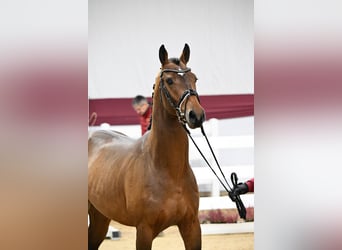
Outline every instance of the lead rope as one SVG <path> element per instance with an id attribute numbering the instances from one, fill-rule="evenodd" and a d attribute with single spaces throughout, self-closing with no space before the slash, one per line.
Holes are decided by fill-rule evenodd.
<path id="1" fill-rule="evenodd" d="M 233 195 L 231 191 L 232 191 L 232 189 L 229 184 L 220 166 L 211 146 L 204 130 L 203 126 L 201 126 L 201 130 L 202 134 L 205 138 L 212 154 L 219 169 L 226 183 L 226 185 L 224 184 L 206 158 L 195 142 L 191 135 L 189 130 L 187 129 L 185 124 L 183 122 L 182 125 L 186 132 L 189 136 L 195 146 L 209 167 L 226 191 L 234 203 L 235 201 L 237 209 L 241 218 L 246 219 L 246 210 L 244 205 L 240 197 L 240 195 Z M 231 175 L 231 180 L 234 188 L 236 187 L 238 183 L 238 179 L 236 174 L 234 171 Z"/>
<path id="2" fill-rule="evenodd" d="M 215 155 L 211 146 L 204 130 L 203 126 L 201 126 L 201 130 L 202 134 L 205 138 L 212 154 L 217 165 L 226 183 L 230 190 L 231 191 L 232 189 L 229 184 L 221 168 Z"/>

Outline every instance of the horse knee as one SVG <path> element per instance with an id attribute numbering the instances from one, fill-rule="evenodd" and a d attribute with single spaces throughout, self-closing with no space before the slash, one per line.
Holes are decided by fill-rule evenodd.
<path id="1" fill-rule="evenodd" d="M 181 235 L 184 243 L 185 247 L 186 250 L 201 250 L 201 230 L 200 225 L 198 220 L 195 220 L 190 223 L 184 223 L 178 226 Z"/>
<path id="2" fill-rule="evenodd" d="M 110 223 L 110 219 L 109 219 L 103 215 L 91 205 L 90 205 L 88 213 L 89 213 L 89 217 L 88 236 L 88 250 L 97 250 L 101 244 L 105 237 L 108 231 L 108 227 Z"/>
<path id="3" fill-rule="evenodd" d="M 108 223 L 100 225 L 99 224 L 93 225 L 90 224 L 89 228 L 88 229 L 88 250 L 97 250 L 105 238 L 108 230 L 109 222 Z"/>
<path id="4" fill-rule="evenodd" d="M 144 226 L 139 226 L 137 227 L 136 240 L 136 250 L 151 250 L 152 246 L 153 237 L 153 233 L 151 228 Z"/>

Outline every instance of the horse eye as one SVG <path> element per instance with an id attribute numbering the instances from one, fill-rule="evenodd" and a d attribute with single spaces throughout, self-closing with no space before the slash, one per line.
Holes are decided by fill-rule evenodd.
<path id="1" fill-rule="evenodd" d="M 166 80 L 167 84 L 171 85 L 173 82 L 174 81 L 170 78 L 167 78 Z"/>

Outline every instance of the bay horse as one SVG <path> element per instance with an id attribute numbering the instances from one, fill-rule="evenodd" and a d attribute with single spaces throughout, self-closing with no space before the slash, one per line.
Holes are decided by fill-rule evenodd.
<path id="1" fill-rule="evenodd" d="M 152 120 L 151 130 L 138 139 L 133 139 L 121 133 L 113 131 L 96 131 L 88 138 L 88 212 L 89 216 L 88 239 L 88 249 L 97 249 L 105 238 L 111 219 L 123 224 L 136 227 L 136 250 L 151 250 L 153 239 L 162 231 L 172 225 L 177 225 L 186 250 L 201 250 L 201 230 L 198 217 L 199 197 L 198 187 L 189 163 L 188 137 L 184 127 L 186 122 L 191 129 L 200 127 L 205 119 L 205 112 L 200 104 L 196 89 L 197 76 L 186 66 L 190 56 L 190 48 L 186 43 L 180 58 L 168 58 L 168 53 L 163 44 L 159 50 L 159 56 L 161 67 L 154 86 Z"/>

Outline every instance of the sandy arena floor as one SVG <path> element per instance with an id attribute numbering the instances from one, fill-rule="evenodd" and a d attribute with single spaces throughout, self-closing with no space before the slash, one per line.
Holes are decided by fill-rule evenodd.
<path id="1" fill-rule="evenodd" d="M 247 233 L 245 234 L 236 234 L 214 235 L 206 235 L 202 236 L 202 250 L 254 250 L 254 233 Z M 118 223 L 112 221 L 111 226 L 118 229 L 121 233 L 121 237 L 117 240 L 105 240 L 100 247 L 99 250 L 135 250 L 135 228 L 122 225 Z M 173 250 L 184 249 L 183 243 L 179 233 L 177 227 L 174 226 L 169 228 L 164 231 L 162 236 L 157 237 L 153 242 L 152 250 Z"/>

